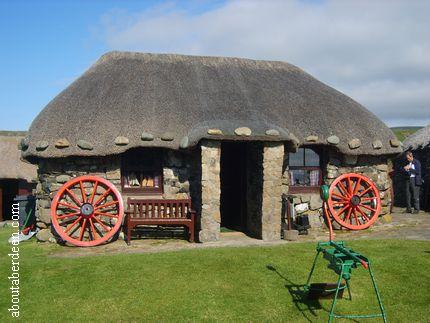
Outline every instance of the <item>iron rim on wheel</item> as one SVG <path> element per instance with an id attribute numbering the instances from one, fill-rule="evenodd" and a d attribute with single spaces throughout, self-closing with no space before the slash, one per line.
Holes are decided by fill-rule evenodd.
<path id="1" fill-rule="evenodd" d="M 52 223 L 59 236 L 65 241 L 77 246 L 95 246 L 106 242 L 113 237 L 122 225 L 123 215 L 123 202 L 120 194 L 114 185 L 105 179 L 94 176 L 80 176 L 69 181 L 64 184 L 57 193 L 53 200 L 51 207 L 51 213 Z"/>
<path id="2" fill-rule="evenodd" d="M 328 207 L 335 221 L 344 227 L 353 230 L 360 230 L 368 228 L 377 220 L 381 210 L 381 207 L 379 191 L 373 182 L 368 178 L 359 174 L 350 173 L 344 174 L 335 179 L 330 186 L 329 191 Z"/>

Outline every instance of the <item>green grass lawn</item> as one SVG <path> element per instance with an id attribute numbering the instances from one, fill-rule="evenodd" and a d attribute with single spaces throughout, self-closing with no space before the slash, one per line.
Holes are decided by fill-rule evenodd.
<path id="1" fill-rule="evenodd" d="M 391 129 L 399 140 L 402 141 L 404 141 L 404 139 L 414 133 L 418 130 L 422 128 L 423 127 L 392 127 Z"/>
<path id="2" fill-rule="evenodd" d="M 290 322 L 323 322 L 327 320 L 330 300 L 309 304 L 296 301 L 293 292 L 297 286 L 305 282 L 315 251 L 315 243 L 301 243 L 272 247 L 225 248 L 202 249 L 153 254 L 121 254 L 74 258 L 55 258 L 55 251 L 62 247 L 55 245 L 39 245 L 33 241 L 20 244 L 20 307 L 20 316 L 22 321 L 39 322 L 73 321 L 78 322 L 157 321 L 234 321 L 257 322 L 279 321 Z M 390 322 L 428 322 L 430 305 L 430 242 L 380 240 L 376 241 L 358 241 L 348 244 L 372 259 L 374 269 Z M 353 271 L 352 284 L 353 301 L 339 300 L 338 312 L 378 312 L 377 304 L 366 272 L 360 268 Z M 8 308 L 10 304 L 7 276 L 10 272 L 9 247 L 6 241 L 11 229 L 0 229 L 0 287 L 2 294 L 0 301 L 0 322 L 9 321 Z M 326 263 L 322 259 L 317 268 L 317 282 L 335 282 L 334 275 L 325 267 Z M 270 265 L 276 270 L 268 270 Z"/>

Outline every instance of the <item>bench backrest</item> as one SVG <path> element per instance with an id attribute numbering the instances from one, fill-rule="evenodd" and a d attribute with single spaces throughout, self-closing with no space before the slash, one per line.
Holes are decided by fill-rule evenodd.
<path id="1" fill-rule="evenodd" d="M 189 217 L 189 213 L 191 210 L 191 199 L 141 199 L 127 198 L 127 204 L 128 210 L 132 218 L 185 218 Z"/>

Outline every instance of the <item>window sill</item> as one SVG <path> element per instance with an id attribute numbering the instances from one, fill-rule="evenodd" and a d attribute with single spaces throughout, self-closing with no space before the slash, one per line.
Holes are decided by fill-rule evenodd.
<path id="1" fill-rule="evenodd" d="M 290 186 L 288 192 L 289 194 L 302 193 L 319 193 L 320 191 L 320 187 L 318 186 Z"/>
<path id="2" fill-rule="evenodd" d="M 138 189 L 122 188 L 122 193 L 129 195 L 162 195 L 163 193 L 164 192 L 160 189 L 161 190 L 152 190 Z"/>

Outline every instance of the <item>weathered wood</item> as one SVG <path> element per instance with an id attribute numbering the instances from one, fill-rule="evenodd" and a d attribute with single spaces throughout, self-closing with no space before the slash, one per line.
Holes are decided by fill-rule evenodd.
<path id="1" fill-rule="evenodd" d="M 195 211 L 192 210 L 191 199 L 143 199 L 127 198 L 127 205 L 125 225 L 126 233 L 126 240 L 127 244 L 130 244 L 131 236 L 131 232 L 136 226 L 143 225 L 162 225 L 183 226 L 187 228 L 190 242 L 194 242 L 195 215 Z"/>

